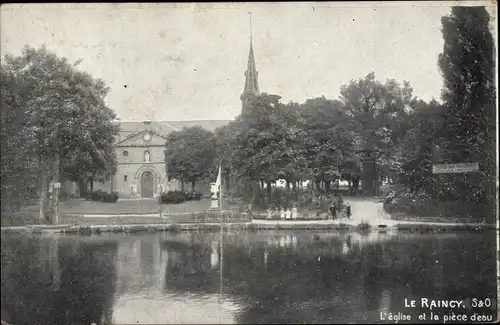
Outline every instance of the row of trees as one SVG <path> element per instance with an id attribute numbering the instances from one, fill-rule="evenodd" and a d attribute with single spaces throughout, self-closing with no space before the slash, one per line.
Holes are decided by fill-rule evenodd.
<path id="1" fill-rule="evenodd" d="M 106 106 L 105 101 L 108 89 L 102 81 L 76 69 L 74 64 L 47 51 L 45 47 L 39 48 L 25 47 L 21 56 L 15 57 L 7 55 L 2 63 L 0 87 L 1 95 L 1 185 L 2 211 L 17 209 L 26 202 L 40 198 L 40 217 L 56 223 L 60 182 L 66 179 L 83 184 L 90 179 L 106 179 L 116 171 L 116 159 L 113 146 L 115 136 L 120 128 L 113 122 L 116 117 L 113 111 Z"/>
<path id="2" fill-rule="evenodd" d="M 377 180 L 384 178 L 396 179 L 405 173 L 416 157 L 413 151 L 422 144 L 416 142 L 422 130 L 415 128 L 415 119 L 424 119 L 423 124 L 430 119 L 427 114 L 437 102 L 426 103 L 413 97 L 409 83 L 401 85 L 393 79 L 383 83 L 376 80 L 373 72 L 364 78 L 352 81 L 349 85 L 342 87 L 340 100 L 331 100 L 324 97 L 307 100 L 304 104 L 293 103 L 282 104 L 279 96 L 266 94 L 253 98 L 252 110 L 249 114 L 240 116 L 234 121 L 212 133 L 198 128 L 188 128 L 171 134 L 167 142 L 166 159 L 168 171 L 178 171 L 170 174 L 180 176 L 192 182 L 203 177 L 213 177 L 213 167 L 222 164 L 225 174 L 240 179 L 264 181 L 269 186 L 281 178 L 293 186 L 299 181 L 312 180 L 319 186 L 322 181 L 327 189 L 331 181 L 339 179 L 348 181 L 354 189 L 358 189 L 361 177 L 368 195 L 374 195 Z M 412 187 L 418 188 L 417 180 L 408 179 Z"/>
<path id="3" fill-rule="evenodd" d="M 317 184 L 324 183 L 326 188 L 335 179 L 347 180 L 357 190 L 361 179 L 365 195 L 374 195 L 383 178 L 403 186 L 408 192 L 442 196 L 453 194 L 460 199 L 481 201 L 485 199 L 494 205 L 495 183 L 495 127 L 494 44 L 489 28 L 489 15 L 483 7 L 454 7 L 451 14 L 442 18 L 442 30 L 445 43 L 438 64 L 444 79 L 442 104 L 434 100 L 427 102 L 415 97 L 408 82 L 400 83 L 392 79 L 381 82 L 371 73 L 342 87 L 339 99 L 315 98 L 300 104 L 296 103 L 282 104 L 279 96 L 266 94 L 253 98 L 252 104 L 253 110 L 213 133 L 199 129 L 187 129 L 171 134 L 167 142 L 166 164 L 169 171 L 177 171 L 170 175 L 194 182 L 200 178 L 214 177 L 214 166 L 222 165 L 226 176 L 231 175 L 238 179 L 245 179 L 247 184 L 267 183 L 268 187 L 280 178 L 293 186 L 297 181 L 312 180 Z M 480 162 L 480 173 L 470 174 L 432 176 L 432 165 L 442 163 L 462 163 Z M 263 186 L 252 186 L 251 191 L 254 197 Z M 245 196 L 253 196 L 246 190 Z"/>

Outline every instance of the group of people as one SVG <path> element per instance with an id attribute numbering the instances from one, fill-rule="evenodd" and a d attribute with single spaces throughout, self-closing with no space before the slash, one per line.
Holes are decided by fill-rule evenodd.
<path id="1" fill-rule="evenodd" d="M 334 220 L 339 219 L 341 213 L 344 212 L 346 217 L 350 219 L 351 215 L 351 207 L 348 201 L 344 203 L 341 195 L 336 195 L 335 197 L 329 198 L 330 204 L 328 208 L 330 218 Z M 281 220 L 296 220 L 300 218 L 298 210 L 297 204 L 294 204 L 292 208 L 283 207 L 276 209 L 270 207 L 267 211 L 267 219 L 272 220 L 274 215 L 278 214 Z"/>
<path id="2" fill-rule="evenodd" d="M 351 215 L 351 208 L 349 202 L 344 203 L 342 196 L 338 194 L 334 197 L 336 198 L 331 199 L 331 203 L 329 207 L 330 214 L 332 219 L 334 220 L 339 218 L 339 214 L 341 213 L 343 209 L 345 209 L 345 213 L 347 218 L 350 219 Z"/>
<path id="3" fill-rule="evenodd" d="M 294 205 L 291 209 L 282 207 L 280 208 L 282 209 L 278 209 L 278 212 L 281 220 L 295 220 L 299 218 L 298 210 L 297 205 Z M 267 211 L 267 219 L 272 219 L 273 215 L 275 214 L 276 210 L 269 208 Z"/>

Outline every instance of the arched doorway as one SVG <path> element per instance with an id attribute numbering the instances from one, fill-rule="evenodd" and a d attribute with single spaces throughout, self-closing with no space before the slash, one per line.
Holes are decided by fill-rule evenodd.
<path id="1" fill-rule="evenodd" d="M 154 193 L 154 174 L 150 171 L 146 171 L 142 173 L 141 178 L 141 197 L 153 197 Z"/>

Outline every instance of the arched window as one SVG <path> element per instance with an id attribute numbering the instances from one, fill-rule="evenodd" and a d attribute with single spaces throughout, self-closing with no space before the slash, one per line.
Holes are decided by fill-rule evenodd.
<path id="1" fill-rule="evenodd" d="M 149 163 L 151 160 L 150 153 L 147 149 L 144 153 L 144 162 Z"/>

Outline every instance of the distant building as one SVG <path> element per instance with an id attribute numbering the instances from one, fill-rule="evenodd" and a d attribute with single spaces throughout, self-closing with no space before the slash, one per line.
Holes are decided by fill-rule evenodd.
<path id="1" fill-rule="evenodd" d="M 121 130 L 116 140 L 115 148 L 117 159 L 117 171 L 110 181 L 104 183 L 94 182 L 92 189 L 118 193 L 120 197 L 156 197 L 165 191 L 180 189 L 180 183 L 177 179 L 170 179 L 165 164 L 165 149 L 166 139 L 169 133 L 187 127 L 200 126 L 209 131 L 213 131 L 217 128 L 228 124 L 230 120 L 200 120 L 196 121 L 120 121 Z M 251 96 L 259 95 L 258 78 L 255 61 L 252 42 L 251 40 L 244 89 L 240 98 L 242 102 L 242 114 L 250 110 L 249 103 Z M 66 182 L 64 189 L 66 193 L 76 193 L 77 185 L 71 182 Z M 196 184 L 198 191 L 209 192 L 208 182 L 200 182 Z M 186 190 L 191 189 L 186 183 Z"/>

